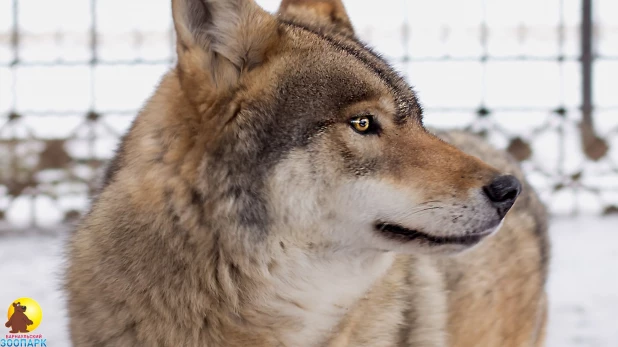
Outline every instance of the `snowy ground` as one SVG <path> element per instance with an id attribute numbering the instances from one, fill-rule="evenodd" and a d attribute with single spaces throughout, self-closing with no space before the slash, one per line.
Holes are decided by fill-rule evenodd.
<path id="1" fill-rule="evenodd" d="M 551 303 L 548 347 L 618 347 L 618 218 L 595 219 L 591 218 L 572 219 L 557 219 L 552 222 L 553 257 L 551 274 L 548 287 Z M 63 269 L 62 252 L 62 237 L 4 237 L 0 238 L 0 253 L 2 257 L 0 264 L 1 281 L 0 288 L 0 309 L 18 297 L 33 297 L 42 306 L 44 318 L 36 333 L 42 333 L 48 340 L 50 346 L 68 346 L 66 319 L 63 295 L 59 289 L 60 277 Z"/>

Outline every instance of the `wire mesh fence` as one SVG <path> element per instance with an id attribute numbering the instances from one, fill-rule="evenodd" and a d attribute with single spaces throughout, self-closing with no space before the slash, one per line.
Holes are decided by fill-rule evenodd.
<path id="1" fill-rule="evenodd" d="M 532 182 L 555 214 L 585 213 L 606 214 L 618 212 L 618 97 L 618 25 L 618 5 L 612 0 L 528 0 L 509 2 L 494 0 L 383 0 L 380 5 L 350 0 L 345 2 L 359 36 L 386 56 L 415 87 L 424 106 L 427 125 L 464 128 L 483 134 L 496 145 L 509 150 L 522 164 Z M 0 0 L 0 219 L 2 228 L 47 227 L 76 219 L 88 204 L 88 196 L 96 184 L 96 176 L 113 153 L 116 143 L 162 75 L 173 65 L 175 52 L 169 0 L 60 0 L 56 1 Z M 267 10 L 276 11 L 278 0 L 258 0 Z"/>

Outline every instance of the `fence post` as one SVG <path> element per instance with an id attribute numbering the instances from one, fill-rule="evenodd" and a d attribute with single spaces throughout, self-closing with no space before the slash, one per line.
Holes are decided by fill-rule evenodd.
<path id="1" fill-rule="evenodd" d="M 594 113 L 593 94 L 593 83 L 594 45 L 594 36 L 592 4 L 593 0 L 582 0 L 581 41 L 581 53 L 582 83 L 582 121 L 580 125 L 582 148 L 587 157 L 593 160 L 598 160 L 605 156 L 609 148 L 606 141 L 596 135 L 594 128 L 593 111 Z"/>
<path id="2" fill-rule="evenodd" d="M 593 124 L 592 114 L 593 110 L 592 91 L 592 86 L 593 50 L 593 30 L 592 7 L 592 0 L 582 0 L 581 43 L 581 55 L 582 77 L 582 103 L 583 121 L 591 125 Z"/>

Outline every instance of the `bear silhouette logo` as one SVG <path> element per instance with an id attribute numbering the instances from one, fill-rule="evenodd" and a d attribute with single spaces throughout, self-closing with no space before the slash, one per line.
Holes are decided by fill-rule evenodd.
<path id="1" fill-rule="evenodd" d="M 30 331 L 26 327 L 35 323 L 30 319 L 29 319 L 25 313 L 28 307 L 21 305 L 21 302 L 17 302 L 12 304 L 14 309 L 13 313 L 5 324 L 6 327 L 11 329 L 10 333 L 26 333 Z"/>

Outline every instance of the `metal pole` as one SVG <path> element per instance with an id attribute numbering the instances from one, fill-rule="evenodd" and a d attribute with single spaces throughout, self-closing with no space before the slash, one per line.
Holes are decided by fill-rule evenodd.
<path id="1" fill-rule="evenodd" d="M 12 13 L 13 21 L 11 37 L 11 47 L 13 51 L 13 59 L 11 63 L 13 66 L 17 64 L 19 60 L 19 45 L 20 37 L 18 20 L 19 16 L 19 0 L 13 0 L 13 9 Z"/>
<path id="2" fill-rule="evenodd" d="M 593 51 L 593 30 L 592 7 L 592 0 L 582 0 L 582 13 L 581 36 L 581 55 L 582 77 L 582 103 L 583 123 L 591 127 L 593 124 L 593 88 L 592 84 L 593 76 L 593 62 L 594 58 Z"/>

